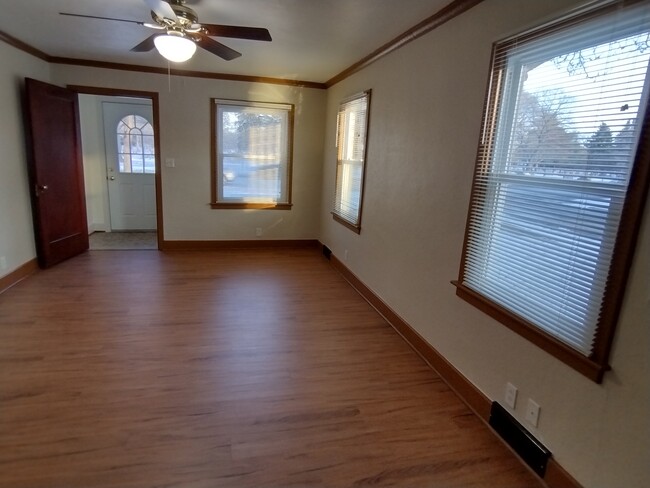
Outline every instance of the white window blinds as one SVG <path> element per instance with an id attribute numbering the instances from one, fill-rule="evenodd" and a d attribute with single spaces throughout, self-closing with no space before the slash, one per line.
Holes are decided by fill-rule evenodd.
<path id="1" fill-rule="evenodd" d="M 337 165 L 335 199 L 333 207 L 333 214 L 355 228 L 360 226 L 366 146 L 367 142 L 367 130 L 370 93 L 369 91 L 350 98 L 342 102 L 339 108 L 337 123 Z"/>
<path id="2" fill-rule="evenodd" d="M 494 45 L 492 76 L 483 124 L 468 225 L 460 284 L 473 290 L 587 357 L 592 354 L 606 297 L 611 264 L 634 163 L 648 95 L 647 77 L 650 55 L 650 5 L 646 2 L 630 7 L 588 11 Z"/>

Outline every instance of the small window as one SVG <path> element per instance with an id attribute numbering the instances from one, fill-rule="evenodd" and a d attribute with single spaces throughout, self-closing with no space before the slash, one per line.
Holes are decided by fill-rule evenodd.
<path id="1" fill-rule="evenodd" d="M 332 214 L 334 219 L 358 233 L 360 233 L 365 159 L 367 140 L 367 130 L 369 114 L 370 90 L 344 100 L 340 105 L 337 120 L 337 132 L 336 137 L 337 159 L 335 197 Z"/>
<path id="2" fill-rule="evenodd" d="M 149 121 L 145 118 L 137 115 L 127 115 L 118 122 L 117 129 L 117 138 L 119 173 L 155 174 L 155 145 L 153 128 Z"/>
<path id="3" fill-rule="evenodd" d="M 648 71 L 650 55 L 650 5 L 646 3 L 628 7 L 622 1 L 595 8 L 496 44 L 477 160 L 457 293 L 461 296 L 587 376 L 599 382 L 608 367 L 608 357 L 647 190 L 649 158 L 645 108 L 648 103 Z"/>
<path id="4" fill-rule="evenodd" d="M 291 169 L 292 165 L 293 105 L 288 104 L 219 100 L 213 100 L 212 208 L 254 208 L 291 209 Z"/>

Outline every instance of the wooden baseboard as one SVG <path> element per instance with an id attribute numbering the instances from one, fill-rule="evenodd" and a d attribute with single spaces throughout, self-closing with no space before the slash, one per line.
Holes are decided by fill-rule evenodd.
<path id="1" fill-rule="evenodd" d="M 311 247 L 316 248 L 320 243 L 314 239 L 306 239 L 304 240 L 203 240 L 165 240 L 161 242 L 159 248 L 163 251 L 202 251 L 232 249 L 286 248 L 306 248 Z"/>
<path id="2" fill-rule="evenodd" d="M 414 329 L 368 287 L 332 253 L 330 260 L 333 266 L 359 293 L 374 308 L 383 316 L 386 320 L 404 339 L 424 361 L 432 367 L 445 382 L 474 413 L 487 425 L 489 419 L 491 404 L 491 400 L 477 388 Z M 543 480 L 549 488 L 581 488 L 580 484 L 563 469 L 555 460 L 551 457 Z"/>
<path id="3" fill-rule="evenodd" d="M 551 488 L 582 488 L 582 486 L 563 468 L 559 465 L 555 459 L 551 457 L 549 460 L 544 478 L 544 482 Z"/>
<path id="4" fill-rule="evenodd" d="M 19 282 L 39 269 L 37 259 L 35 258 L 25 263 L 15 270 L 4 276 L 0 278 L 0 294 Z"/>

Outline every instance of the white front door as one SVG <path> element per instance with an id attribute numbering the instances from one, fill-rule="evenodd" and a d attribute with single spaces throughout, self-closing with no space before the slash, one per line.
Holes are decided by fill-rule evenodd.
<path id="1" fill-rule="evenodd" d="M 111 230 L 156 230 L 155 161 L 155 148 L 153 128 L 153 115 L 150 101 L 136 100 L 132 102 L 101 102 L 104 122 L 106 161 Z"/>

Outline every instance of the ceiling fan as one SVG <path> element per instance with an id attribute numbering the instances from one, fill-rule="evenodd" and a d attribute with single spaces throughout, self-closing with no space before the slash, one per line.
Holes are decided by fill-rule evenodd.
<path id="1" fill-rule="evenodd" d="M 182 62 L 191 58 L 196 50 L 196 45 L 226 60 L 231 60 L 241 56 L 239 52 L 211 38 L 212 37 L 225 37 L 261 41 L 271 41 L 272 39 L 268 30 L 264 28 L 200 23 L 196 12 L 186 5 L 186 0 L 143 0 L 150 10 L 153 23 L 124 19 L 59 12 L 61 15 L 133 23 L 160 31 L 153 34 L 132 48 L 133 52 L 149 52 L 155 47 L 163 57 L 174 62 Z"/>

